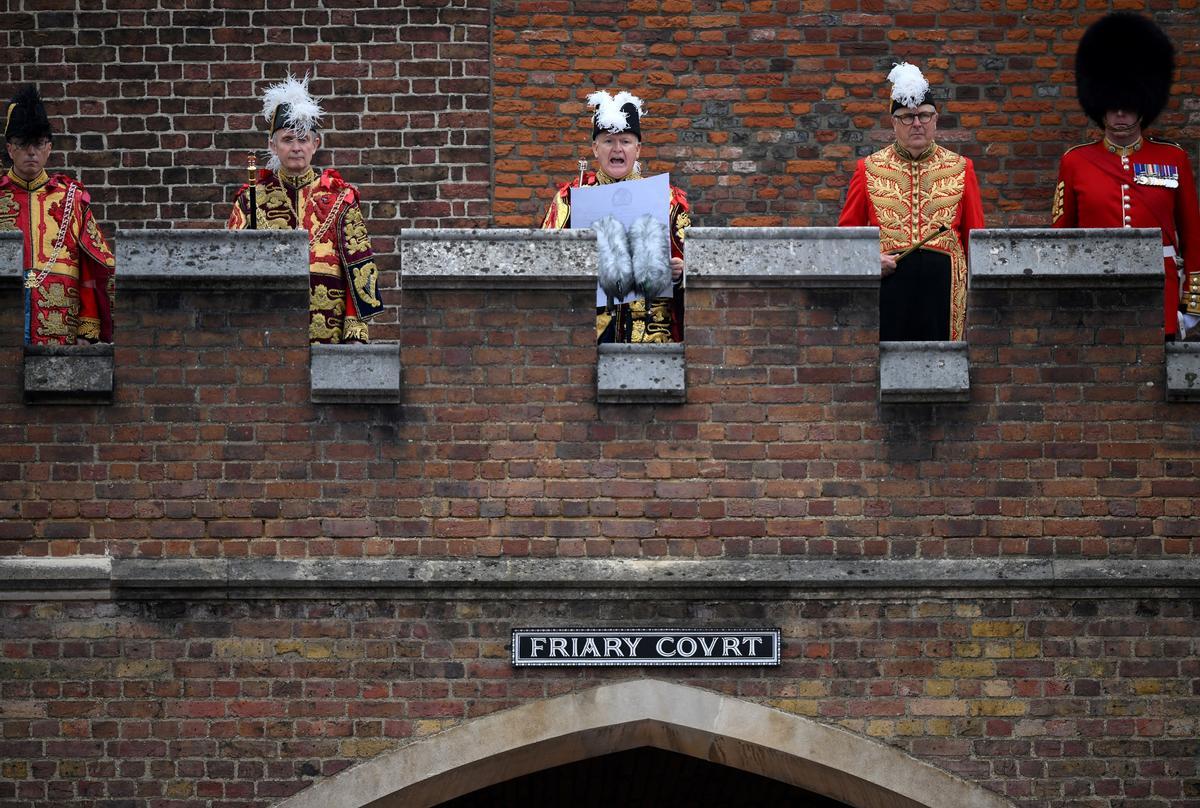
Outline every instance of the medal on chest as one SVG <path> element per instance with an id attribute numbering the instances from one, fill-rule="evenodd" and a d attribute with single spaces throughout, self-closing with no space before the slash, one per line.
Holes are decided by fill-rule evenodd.
<path id="1" fill-rule="evenodd" d="M 1177 189 L 1179 184 L 1178 168 L 1173 165 L 1145 163 L 1133 163 L 1134 183 L 1141 185 Z"/>

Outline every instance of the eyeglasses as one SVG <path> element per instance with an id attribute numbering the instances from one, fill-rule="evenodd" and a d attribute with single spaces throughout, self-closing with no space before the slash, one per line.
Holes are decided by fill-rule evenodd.
<path id="1" fill-rule="evenodd" d="M 911 126 L 915 121 L 919 120 L 922 124 L 926 124 L 932 121 L 938 114 L 934 111 L 928 111 L 917 113 L 905 113 L 891 116 L 904 126 Z"/>

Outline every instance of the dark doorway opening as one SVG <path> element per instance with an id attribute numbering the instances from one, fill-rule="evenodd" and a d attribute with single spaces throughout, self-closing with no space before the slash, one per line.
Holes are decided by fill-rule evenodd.
<path id="1" fill-rule="evenodd" d="M 691 808 L 851 808 L 845 803 L 824 797 L 777 780 L 682 754 L 650 747 L 641 747 L 554 767 L 502 782 L 440 804 L 437 808 L 602 808 L 646 806 L 687 806 Z"/>

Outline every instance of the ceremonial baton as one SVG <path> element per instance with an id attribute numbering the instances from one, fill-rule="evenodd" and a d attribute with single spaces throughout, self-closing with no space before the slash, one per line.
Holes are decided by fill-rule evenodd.
<path id="1" fill-rule="evenodd" d="M 257 171 L 256 157 L 254 153 L 248 154 L 248 162 L 247 166 L 249 190 L 249 212 L 247 229 L 253 230 L 257 229 L 256 175 Z"/>
<path id="2" fill-rule="evenodd" d="M 926 244 L 949 229 L 946 225 L 942 225 L 934 232 L 920 241 L 899 253 L 895 257 L 897 263 L 908 255 Z"/>

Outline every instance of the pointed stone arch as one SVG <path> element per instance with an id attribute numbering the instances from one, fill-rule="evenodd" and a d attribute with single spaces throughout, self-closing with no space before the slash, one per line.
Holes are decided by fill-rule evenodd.
<path id="1" fill-rule="evenodd" d="M 994 793 L 919 760 L 899 750 L 842 729 L 707 690 L 651 679 L 641 679 L 612 684 L 529 704 L 476 719 L 362 763 L 277 804 L 279 808 L 424 808 L 512 778 L 608 753 L 651 745 L 770 777 L 841 801 L 855 808 L 1013 808 L 1012 803 Z"/>

